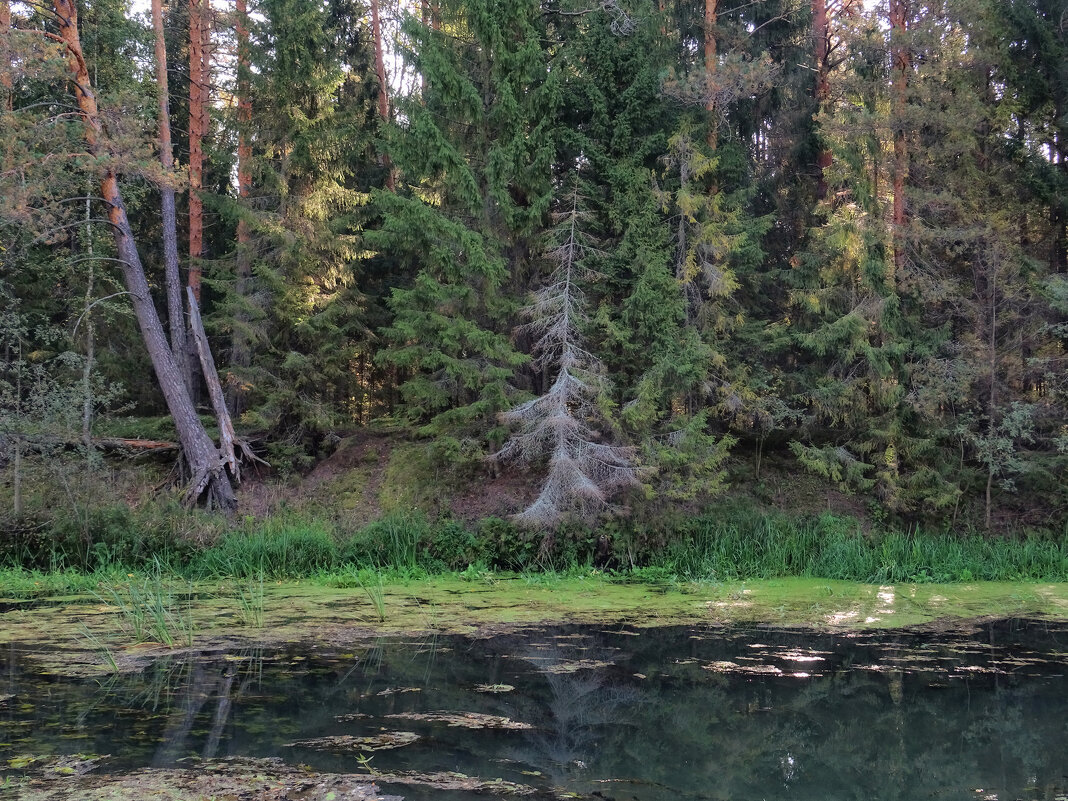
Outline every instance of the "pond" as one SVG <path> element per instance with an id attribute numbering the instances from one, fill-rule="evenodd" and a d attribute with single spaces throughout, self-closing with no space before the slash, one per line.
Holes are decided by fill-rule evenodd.
<path id="1" fill-rule="evenodd" d="M 45 671 L 22 649 L 0 651 L 0 763 L 13 778 L 43 755 L 106 755 L 96 770 L 114 772 L 226 757 L 275 757 L 325 773 L 372 773 L 381 791 L 411 799 L 468 799 L 509 792 L 544 798 L 586 797 L 646 801 L 689 799 L 1067 799 L 1068 788 L 1068 624 L 1011 620 L 979 624 L 967 631 L 934 634 L 914 631 L 834 633 L 765 628 L 642 628 L 581 626 L 527 629 L 479 639 L 450 636 L 364 642 L 339 648 L 312 646 L 185 655 L 155 661 L 141 673 L 94 679 L 61 677 Z"/>

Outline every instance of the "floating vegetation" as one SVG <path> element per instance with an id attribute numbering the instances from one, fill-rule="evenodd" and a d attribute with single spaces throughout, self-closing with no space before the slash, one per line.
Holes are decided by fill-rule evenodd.
<path id="1" fill-rule="evenodd" d="M 195 766 L 172 769 L 144 769 L 118 775 L 100 774 L 80 776 L 76 784 L 45 774 L 34 775 L 20 780 L 17 785 L 17 797 L 22 801 L 87 801 L 143 801 L 150 798 L 159 801 L 188 801 L 192 799 L 226 799 L 230 801 L 291 801 L 295 799 L 334 799 L 338 801 L 404 801 L 396 796 L 381 795 L 379 789 L 363 774 L 342 774 L 316 773 L 301 767 L 289 766 L 277 759 L 198 760 Z"/>
<path id="2" fill-rule="evenodd" d="M 584 670 L 596 670 L 610 667 L 614 664 L 611 662 L 586 659 L 581 660 L 561 662 L 548 665 L 540 669 L 548 673 L 557 674 L 569 674 Z"/>
<path id="3" fill-rule="evenodd" d="M 487 780 L 457 772 L 439 772 L 421 773 L 413 771 L 394 773 L 374 773 L 375 782 L 386 784 L 394 784 L 415 785 L 440 790 L 479 792 L 486 792 L 496 795 L 528 796 L 538 792 L 533 787 L 504 780 L 499 778 Z"/>
<path id="4" fill-rule="evenodd" d="M 369 714 L 356 712 L 358 713 L 351 713 L 335 716 L 335 720 L 339 722 L 352 722 L 357 720 L 368 719 L 374 716 Z"/>
<path id="5" fill-rule="evenodd" d="M 422 688 L 418 687 L 399 687 L 397 688 L 388 688 L 375 693 L 375 695 L 382 697 L 398 694 L 413 693 L 417 693 L 422 691 Z"/>
<path id="6" fill-rule="evenodd" d="M 1068 696 L 1064 692 L 1068 624 L 1047 620 L 983 621 L 954 629 L 826 633 L 769 626 L 746 629 L 705 625 L 642 630 L 640 638 L 582 626 L 505 631 L 493 637 L 370 638 L 331 647 L 315 640 L 289 643 L 283 649 L 238 651 L 200 645 L 195 652 L 126 645 L 117 655 L 121 666 L 136 657 L 143 670 L 115 674 L 100 682 L 77 680 L 42 664 L 39 649 L 0 647 L 0 693 L 16 695 L 0 705 L 0 797 L 44 801 L 262 801 L 318 801 L 372 798 L 361 789 L 369 782 L 410 798 L 592 798 L 598 787 L 614 798 L 673 799 L 725 798 L 825 798 L 828 788 L 852 788 L 854 796 L 876 798 L 895 781 L 906 798 L 964 798 L 977 787 L 999 798 L 1053 798 L 1068 791 L 1062 757 L 1068 750 Z M 189 762 L 183 754 L 281 756 L 292 764 L 261 763 L 238 782 L 229 762 Z M 61 763 L 54 755 L 96 749 L 113 753 L 98 767 L 80 757 Z M 189 767 L 200 773 L 222 772 L 217 784 L 192 783 Z M 143 768 L 149 764 L 161 771 L 160 788 Z M 69 659 L 70 651 L 55 650 L 51 660 Z M 1019 760 L 1017 744 L 1029 748 L 1027 761 Z"/>
<path id="7" fill-rule="evenodd" d="M 759 675 L 780 675 L 784 672 L 780 668 L 770 665 L 758 664 L 760 665 L 741 665 L 736 662 L 720 660 L 702 666 L 702 669 L 718 673 L 725 673 Z"/>
<path id="8" fill-rule="evenodd" d="M 472 729 L 525 730 L 529 730 L 535 728 L 530 724 L 513 720 L 507 717 L 471 712 L 462 712 L 452 713 L 442 711 L 425 713 L 399 713 L 386 715 L 387 718 L 432 722 L 442 722 L 452 727 L 458 727 Z"/>
<path id="9" fill-rule="evenodd" d="M 354 751 L 359 752 L 388 750 L 408 746 L 421 739 L 420 735 L 412 732 L 396 731 L 364 736 L 340 735 L 298 740 L 287 744 L 286 747 L 306 747 L 318 750 L 341 751 Z"/>
<path id="10" fill-rule="evenodd" d="M 103 760 L 107 759 L 111 755 L 98 755 L 77 753 L 56 756 L 44 755 L 24 754 L 9 758 L 6 762 L 7 769 L 22 770 L 31 769 L 39 775 L 49 777 L 82 776 L 96 769 Z"/>

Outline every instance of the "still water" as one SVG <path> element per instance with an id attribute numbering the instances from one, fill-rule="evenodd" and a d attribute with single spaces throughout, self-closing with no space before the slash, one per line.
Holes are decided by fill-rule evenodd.
<path id="1" fill-rule="evenodd" d="M 568 793 L 620 801 L 807 799 L 1068 799 L 1068 624 L 1002 620 L 961 634 L 884 633 L 830 634 L 763 628 L 551 628 L 478 639 L 444 636 L 281 651 L 256 650 L 177 657 L 157 662 L 140 674 L 106 679 L 73 679 L 41 674 L 22 652 L 0 651 L 0 768 L 27 754 L 108 754 L 107 771 L 170 765 L 189 757 L 270 756 L 329 772 L 377 771 L 382 789 L 413 800 L 485 798 L 468 790 L 436 790 L 419 777 L 446 771 L 521 784 L 547 799 Z"/>

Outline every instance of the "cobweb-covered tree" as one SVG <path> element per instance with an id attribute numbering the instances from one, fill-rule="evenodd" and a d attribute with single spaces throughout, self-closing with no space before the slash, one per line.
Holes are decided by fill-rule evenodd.
<path id="1" fill-rule="evenodd" d="M 493 458 L 500 460 L 514 460 L 529 463 L 548 458 L 548 472 L 538 496 L 531 505 L 514 517 L 519 523 L 551 529 L 570 517 L 588 521 L 607 508 L 612 491 L 639 484 L 633 449 L 604 442 L 603 431 L 609 427 L 603 411 L 608 385 L 603 365 L 586 347 L 582 331 L 589 323 L 582 283 L 591 275 L 583 260 L 596 251 L 594 239 L 580 228 L 586 215 L 581 209 L 582 198 L 577 183 L 561 204 L 564 209 L 554 214 L 555 225 L 550 233 L 549 259 L 555 266 L 545 286 L 535 292 L 524 312 L 531 319 L 522 329 L 532 337 L 533 366 L 547 378 L 555 372 L 555 377 L 544 393 L 500 415 L 502 422 L 518 428 L 515 434 Z"/>

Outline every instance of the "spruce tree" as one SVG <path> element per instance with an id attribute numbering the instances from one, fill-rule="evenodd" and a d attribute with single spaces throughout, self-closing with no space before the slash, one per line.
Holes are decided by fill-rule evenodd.
<path id="1" fill-rule="evenodd" d="M 561 198 L 546 255 L 553 267 L 543 286 L 531 295 L 531 303 L 522 311 L 530 321 L 523 327 L 533 340 L 534 367 L 546 376 L 546 392 L 501 414 L 502 422 L 519 429 L 493 458 L 536 463 L 548 459 L 548 471 L 536 500 L 516 517 L 525 525 L 552 528 L 571 516 L 588 523 L 608 507 L 608 499 L 616 489 L 639 484 L 633 449 L 610 444 L 610 424 L 605 418 L 608 382 L 602 361 L 587 348 L 585 333 L 590 323 L 583 286 L 594 277 L 585 264 L 597 251 L 597 243 L 585 229 L 589 217 L 577 174 L 571 191 Z"/>
<path id="2" fill-rule="evenodd" d="M 399 175 L 396 192 L 375 193 L 382 225 L 367 240 L 411 280 L 395 289 L 389 302 L 395 319 L 383 333 L 389 346 L 378 354 L 381 361 L 406 377 L 400 387 L 406 417 L 425 434 L 436 437 L 444 454 L 472 456 L 480 452 L 479 440 L 494 428 L 494 415 L 508 405 L 513 370 L 525 360 L 512 348 L 508 335 L 517 299 L 534 269 L 535 243 L 549 212 L 558 86 L 557 72 L 548 68 L 543 15 L 537 1 L 451 0 L 440 4 L 432 26 L 409 17 L 406 30 L 412 44 L 408 55 L 426 86 L 421 96 L 397 101 L 406 123 L 394 132 L 389 155 Z"/>
<path id="3" fill-rule="evenodd" d="M 303 0 L 266 0 L 258 7 L 264 19 L 251 30 L 249 50 L 255 69 L 247 78 L 256 101 L 238 129 L 257 131 L 243 168 L 248 185 L 235 212 L 248 237 L 236 259 L 249 262 L 253 276 L 237 275 L 242 291 L 234 293 L 232 280 L 217 283 L 227 301 L 215 314 L 216 326 L 239 326 L 243 347 L 250 349 L 249 366 L 238 364 L 232 378 L 246 394 L 245 424 L 271 431 L 282 440 L 276 450 L 283 463 L 305 460 L 323 431 L 359 419 L 365 391 L 354 368 L 368 335 L 364 311 L 365 299 L 358 286 L 362 246 L 359 230 L 364 219 L 374 132 L 374 95 L 368 90 L 372 47 L 368 29 L 355 28 L 360 8 L 331 9 Z M 233 256 L 217 267 L 231 267 Z"/>

